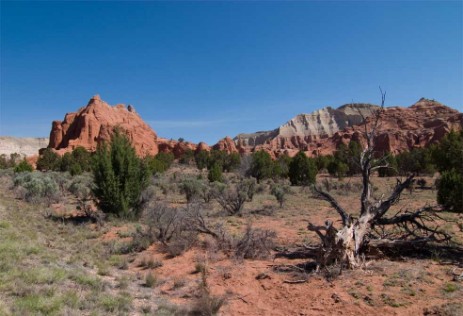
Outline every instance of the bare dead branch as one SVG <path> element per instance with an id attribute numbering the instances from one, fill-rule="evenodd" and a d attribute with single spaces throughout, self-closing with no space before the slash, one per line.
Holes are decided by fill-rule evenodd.
<path id="1" fill-rule="evenodd" d="M 306 279 L 303 279 L 299 280 L 284 280 L 283 283 L 294 284 L 295 284 L 307 283 L 309 281 Z"/>
<path id="2" fill-rule="evenodd" d="M 343 225 L 347 225 L 350 220 L 350 216 L 329 193 L 326 192 L 314 185 L 314 189 L 316 193 L 320 195 L 323 199 L 329 202 L 330 202 L 331 206 L 336 210 L 341 217 Z"/>
<path id="3" fill-rule="evenodd" d="M 374 222 L 375 224 L 381 226 L 395 225 L 400 231 L 401 236 L 395 236 L 398 238 L 404 239 L 409 237 L 413 237 L 420 241 L 426 239 L 429 241 L 447 241 L 451 239 L 451 235 L 439 229 L 439 225 L 437 224 L 433 227 L 428 226 L 437 220 L 445 220 L 437 214 L 434 206 L 426 206 L 415 211 L 409 211 L 401 212 L 389 218 L 380 218 Z"/>
<path id="4" fill-rule="evenodd" d="M 409 176 L 408 176 L 406 180 L 402 182 L 398 179 L 397 178 L 397 183 L 394 189 L 389 198 L 384 201 L 382 201 L 378 207 L 377 206 L 376 213 L 374 219 L 377 220 L 381 218 L 388 211 L 391 206 L 398 202 L 398 201 L 403 190 L 407 188 L 411 185 L 415 175 L 413 174 Z"/>

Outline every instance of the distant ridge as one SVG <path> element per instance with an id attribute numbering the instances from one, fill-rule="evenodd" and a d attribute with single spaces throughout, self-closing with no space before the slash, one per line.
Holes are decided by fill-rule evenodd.
<path id="1" fill-rule="evenodd" d="M 310 142 L 315 141 L 321 138 L 331 137 L 336 132 L 352 125 L 361 123 L 362 117 L 368 117 L 374 110 L 379 109 L 379 106 L 370 104 L 359 103 L 357 104 L 347 104 L 335 109 L 327 107 L 317 110 L 309 114 L 300 114 L 290 120 L 284 124 L 273 130 L 246 134 L 239 134 L 233 139 L 238 145 L 243 147 L 263 145 L 277 138 L 283 139 L 296 137 L 299 144 L 304 139 Z"/>
<path id="2" fill-rule="evenodd" d="M 273 130 L 237 135 L 234 139 L 238 151 L 243 153 L 264 150 L 270 153 L 275 157 L 283 154 L 294 155 L 300 150 L 305 152 L 310 156 L 332 154 L 341 143 L 347 144 L 352 140 L 362 142 L 363 120 L 362 116 L 368 118 L 375 110 L 380 109 L 377 105 L 359 103 L 342 105 L 336 109 L 326 107 L 308 114 L 299 114 L 284 124 Z M 381 115 L 381 125 L 378 131 L 376 142 L 379 150 L 396 154 L 417 147 L 425 147 L 438 141 L 452 129 L 460 131 L 463 127 L 463 114 L 434 100 L 422 98 L 410 107 L 387 107 Z"/>
<path id="3" fill-rule="evenodd" d="M 0 155 L 4 154 L 8 156 L 13 153 L 17 153 L 23 156 L 31 156 L 38 155 L 39 149 L 48 146 L 49 139 L 45 137 L 38 138 L 28 137 L 20 137 L 0 136 Z"/>
<path id="4" fill-rule="evenodd" d="M 28 156 L 38 155 L 40 148 L 48 147 L 61 155 L 79 146 L 91 151 L 95 151 L 99 143 L 109 141 L 115 127 L 119 127 L 126 134 L 140 156 L 154 155 L 160 152 L 172 152 L 178 159 L 188 150 L 196 151 L 216 149 L 228 152 L 251 153 L 261 149 L 269 152 L 274 158 L 284 154 L 292 156 L 299 151 L 303 151 L 310 156 L 332 154 L 341 143 L 346 144 L 353 140 L 363 143 L 363 118 L 367 118 L 367 124 L 371 124 L 368 118 L 380 107 L 376 105 L 360 103 L 343 105 L 337 108 L 326 107 L 308 114 L 300 114 L 273 130 L 238 135 L 233 139 L 227 136 L 211 147 L 203 142 L 197 144 L 176 141 L 158 137 L 155 131 L 144 122 L 133 106 L 120 104 L 111 107 L 98 96 L 93 96 L 87 105 L 74 112 L 67 113 L 62 121 L 53 121 L 49 138 L 28 138 L 0 137 L 0 154 L 18 153 Z M 377 150 L 396 154 L 417 147 L 424 147 L 437 142 L 451 130 L 463 130 L 463 114 L 434 100 L 422 98 L 410 107 L 386 107 L 381 115 L 381 121 L 376 140 Z"/>

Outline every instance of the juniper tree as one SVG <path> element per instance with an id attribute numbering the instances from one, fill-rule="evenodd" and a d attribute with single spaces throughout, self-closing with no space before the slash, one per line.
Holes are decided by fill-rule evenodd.
<path id="1" fill-rule="evenodd" d="M 132 218 L 139 215 L 140 198 L 142 190 L 148 185 L 148 169 L 140 158 L 136 154 L 135 150 L 126 136 L 122 134 L 120 130 L 116 128 L 109 144 L 100 144 L 94 157 L 93 171 L 95 182 L 94 195 L 98 198 L 98 203 L 103 212 L 110 213 L 123 218 Z"/>

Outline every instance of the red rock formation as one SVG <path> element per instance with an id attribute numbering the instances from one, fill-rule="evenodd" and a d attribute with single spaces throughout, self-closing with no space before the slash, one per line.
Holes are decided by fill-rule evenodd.
<path id="1" fill-rule="evenodd" d="M 228 136 L 220 140 L 219 141 L 219 142 L 212 147 L 214 150 L 218 150 L 225 151 L 229 154 L 232 153 L 237 153 L 239 152 L 236 146 L 234 140 L 229 137 Z"/>
<path id="2" fill-rule="evenodd" d="M 172 152 L 177 159 L 188 150 L 197 151 L 211 149 L 206 143 L 196 144 L 158 138 L 156 134 L 141 118 L 132 106 L 126 108 L 122 103 L 112 107 L 96 96 L 76 113 L 67 113 L 63 121 L 53 121 L 48 148 L 53 148 L 60 154 L 71 151 L 79 145 L 93 152 L 99 143 L 109 141 L 116 126 L 125 132 L 140 156 L 154 155 L 160 152 Z M 350 104 L 335 110 L 327 108 L 308 114 L 298 115 L 287 123 L 272 131 L 240 135 L 233 140 L 229 137 L 220 140 L 212 149 L 225 151 L 229 153 L 249 153 L 261 150 L 267 151 L 275 158 L 284 154 L 294 156 L 300 149 L 310 155 L 320 155 L 332 154 L 341 143 L 347 144 L 352 140 L 364 142 L 362 134 L 364 125 L 357 125 L 360 116 Z M 386 108 L 381 117 L 381 124 L 377 134 L 377 151 L 397 153 L 417 147 L 424 147 L 438 141 L 452 129 L 460 131 L 463 127 L 463 114 L 433 100 L 422 99 L 409 108 L 396 107 Z M 359 104 L 361 113 L 366 116 L 378 107 L 365 104 Z M 341 126 L 348 126 L 341 130 Z"/>
<path id="3" fill-rule="evenodd" d="M 157 142 L 158 146 L 159 152 L 168 153 L 173 153 L 176 159 L 182 156 L 185 152 L 189 150 L 196 151 L 197 149 L 197 145 L 189 142 L 179 142 L 174 140 L 170 140 L 162 138 L 158 138 Z"/>
<path id="4" fill-rule="evenodd" d="M 457 131 L 463 129 L 463 114 L 433 100 L 421 99 L 409 108 L 397 107 L 386 108 L 381 116 L 381 123 L 377 133 L 376 144 L 378 152 L 391 152 L 395 154 L 410 150 L 415 147 L 424 147 L 437 142 L 452 129 Z M 277 157 L 283 154 L 294 155 L 300 150 L 304 151 L 311 155 L 323 155 L 332 154 L 341 143 L 348 144 L 352 139 L 364 143 L 362 133 L 364 129 L 364 124 L 351 126 L 335 132 L 331 136 L 314 134 L 308 135 L 301 135 L 288 133 L 284 136 L 269 132 L 259 132 L 257 136 L 264 135 L 270 135 L 274 138 L 266 139 L 264 143 L 256 146 L 249 146 L 238 136 L 235 140 L 242 151 L 251 152 L 263 149 Z M 371 118 L 367 118 L 368 126 L 372 125 Z M 283 126 L 291 126 L 290 122 L 298 120 L 294 119 Z"/>
<path id="5" fill-rule="evenodd" d="M 422 99 L 408 108 L 396 107 L 386 108 L 382 114 L 376 138 L 376 150 L 379 152 L 389 152 L 396 154 L 410 150 L 416 147 L 426 147 L 441 140 L 452 129 L 458 131 L 463 128 L 463 114 L 433 100 Z M 332 153 L 340 143 L 348 144 L 351 140 L 355 140 L 364 143 L 363 134 L 364 125 L 357 125 L 339 132 L 322 144 L 321 151 L 327 153 Z M 370 117 L 367 122 L 369 128 L 372 124 L 372 120 Z"/>
<path id="6" fill-rule="evenodd" d="M 156 133 L 147 125 L 135 111 L 131 105 L 130 110 L 121 104 L 112 107 L 105 102 L 97 95 L 92 98 L 85 107 L 83 107 L 75 113 L 67 113 L 63 121 L 53 121 L 52 128 L 48 147 L 55 149 L 57 153 L 62 154 L 71 151 L 80 145 L 90 151 L 95 151 L 99 143 L 109 141 L 113 132 L 115 127 L 118 127 L 126 134 L 140 156 L 150 155 L 154 155 L 158 153 L 157 137 Z"/>
<path id="7" fill-rule="evenodd" d="M 202 142 L 198 143 L 196 150 L 195 151 L 195 152 L 204 151 L 209 151 L 212 149 L 206 144 L 207 143 Z"/>

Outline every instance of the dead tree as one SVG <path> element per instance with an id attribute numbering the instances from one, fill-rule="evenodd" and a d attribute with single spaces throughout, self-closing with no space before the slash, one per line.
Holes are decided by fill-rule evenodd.
<path id="1" fill-rule="evenodd" d="M 321 198 L 329 202 L 339 215 L 342 223 L 342 228 L 336 228 L 332 221 L 326 221 L 323 226 L 317 226 L 310 223 L 308 229 L 315 232 L 321 239 L 321 243 L 316 249 L 317 254 L 316 259 L 318 268 L 336 263 L 352 268 L 358 267 L 361 263 L 361 255 L 374 237 L 376 243 L 390 243 L 399 239 L 413 242 L 444 241 L 451 239 L 448 234 L 439 230 L 437 225 L 433 227 L 430 226 L 433 221 L 439 218 L 434 208 L 429 206 L 413 211 L 399 212 L 391 217 L 387 217 L 389 209 L 399 201 L 402 192 L 411 185 L 414 178 L 413 174 L 409 175 L 403 182 L 399 178 L 388 198 L 375 199 L 372 195 L 371 175 L 376 169 L 388 167 L 385 157 L 377 157 L 375 150 L 375 140 L 383 111 L 386 93 L 381 90 L 382 101 L 381 106 L 368 120 L 362 115 L 364 128 L 363 134 L 366 144 L 360 156 L 359 163 L 361 168 L 362 184 L 363 188 L 360 196 L 361 208 L 358 218 L 345 210 L 332 195 L 315 186 L 314 190 Z M 393 236 L 388 234 L 379 234 L 378 231 L 385 231 L 385 227 L 395 225 L 399 232 Z"/>

